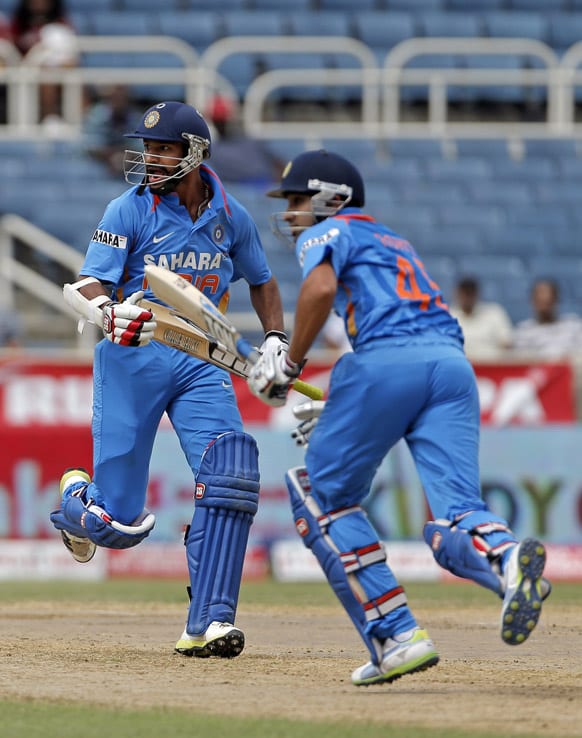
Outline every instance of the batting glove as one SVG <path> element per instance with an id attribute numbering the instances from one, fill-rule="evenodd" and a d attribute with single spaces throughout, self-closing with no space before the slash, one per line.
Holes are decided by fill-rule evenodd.
<path id="1" fill-rule="evenodd" d="M 104 304 L 103 309 L 103 334 L 111 342 L 125 346 L 143 346 L 147 344 L 153 339 L 155 329 L 157 325 L 153 313 L 140 307 L 136 303 L 144 297 L 144 291 L 137 291 L 124 301 L 120 303 L 113 302 Z"/>
<path id="2" fill-rule="evenodd" d="M 289 343 L 287 335 L 284 332 L 272 330 L 266 333 L 263 342 L 258 350 L 261 355 L 264 356 L 268 354 L 272 354 L 276 356 L 280 350 L 284 351 L 288 351 Z"/>
<path id="3" fill-rule="evenodd" d="M 292 410 L 296 418 L 302 421 L 291 433 L 291 437 L 295 440 L 296 444 L 301 447 L 307 447 L 311 434 L 316 425 L 325 406 L 325 401 L 307 401 L 294 406 Z"/>
<path id="4" fill-rule="evenodd" d="M 270 406 L 277 407 L 285 405 L 287 394 L 292 383 L 299 375 L 303 365 L 298 364 L 290 360 L 288 356 L 288 345 L 281 341 L 276 352 L 266 351 L 260 356 L 257 362 L 252 368 L 247 381 L 248 387 L 253 394 Z"/>

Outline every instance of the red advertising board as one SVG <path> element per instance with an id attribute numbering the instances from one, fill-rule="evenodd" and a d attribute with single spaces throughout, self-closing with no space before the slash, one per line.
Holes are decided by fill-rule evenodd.
<path id="1" fill-rule="evenodd" d="M 91 366 L 89 362 L 61 361 L 23 357 L 0 359 L 0 520 L 0 538 L 42 538 L 55 537 L 47 514 L 55 507 L 59 479 L 64 469 L 71 466 L 83 466 L 92 472 L 91 408 L 92 388 Z M 552 423 L 572 423 L 576 421 L 573 369 L 567 364 L 541 364 L 537 365 L 482 365 L 475 367 L 479 385 L 483 423 L 490 425 L 540 425 Z M 292 427 L 293 419 L 290 406 L 306 398 L 295 392 L 286 408 L 270 408 L 251 395 L 244 380 L 234 379 L 235 387 L 245 423 L 282 428 Z M 304 374 L 306 380 L 327 390 L 331 365 L 309 363 Z M 150 491 L 155 498 L 155 488 Z"/>

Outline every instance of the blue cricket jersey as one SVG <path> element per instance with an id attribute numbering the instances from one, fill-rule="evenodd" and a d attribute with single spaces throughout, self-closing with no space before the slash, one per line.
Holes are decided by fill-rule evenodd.
<path id="1" fill-rule="evenodd" d="M 353 348 L 357 349 L 378 338 L 402 338 L 402 343 L 443 339 L 463 343 L 462 332 L 457 321 L 449 312 L 438 284 L 430 277 L 416 251 L 408 241 L 357 208 L 345 208 L 341 213 L 307 229 L 297 240 L 296 253 L 303 272 L 303 279 L 322 261 L 329 260 L 338 278 L 338 289 L 333 308 L 344 320 L 348 336 Z"/>
<path id="2" fill-rule="evenodd" d="M 194 223 L 175 193 L 162 196 L 154 194 L 147 188 L 133 187 L 109 203 L 88 247 L 81 274 L 94 277 L 111 285 L 120 301 L 138 290 L 144 290 L 146 298 L 159 302 L 149 288 L 144 276 L 144 266 L 152 264 L 167 268 L 185 277 L 224 311 L 228 301 L 229 283 L 243 278 L 251 285 L 259 285 L 269 281 L 271 275 L 257 229 L 248 212 L 234 197 L 226 193 L 216 173 L 208 167 L 200 166 L 201 177 L 211 187 L 212 197 L 209 205 Z"/>

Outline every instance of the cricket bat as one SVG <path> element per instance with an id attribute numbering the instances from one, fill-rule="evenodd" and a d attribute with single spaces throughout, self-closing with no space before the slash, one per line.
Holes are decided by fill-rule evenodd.
<path id="1" fill-rule="evenodd" d="M 145 272 L 149 285 L 156 296 L 176 310 L 170 312 L 175 320 L 174 329 L 179 325 L 182 332 L 188 328 L 200 343 L 197 347 L 194 340 L 188 349 L 177 346 L 175 342 L 170 344 L 246 378 L 249 374 L 250 368 L 258 359 L 258 353 L 248 341 L 244 339 L 232 323 L 218 309 L 214 304 L 193 285 L 181 276 L 167 269 L 153 265 L 147 265 Z M 323 390 L 300 380 L 295 380 L 292 386 L 295 390 L 315 400 L 323 400 Z M 155 305 L 156 320 L 160 314 L 159 323 L 162 327 L 161 306 Z M 169 333 L 170 326 L 165 339 L 178 340 Z M 206 355 L 194 354 L 194 350 L 206 352 Z M 203 341 L 201 335 L 208 343 L 202 348 Z M 163 327 L 158 329 L 161 336 L 164 332 Z M 182 337 L 181 342 L 186 345 L 187 339 Z M 175 335 L 185 336 L 183 332 Z M 161 341 L 168 344 L 168 340 Z"/>

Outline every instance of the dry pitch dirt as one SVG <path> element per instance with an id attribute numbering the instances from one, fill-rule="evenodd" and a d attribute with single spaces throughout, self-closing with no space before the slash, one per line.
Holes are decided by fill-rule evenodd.
<path id="1" fill-rule="evenodd" d="M 582 615 L 576 608 L 552 607 L 548 601 L 538 628 L 526 644 L 510 648 L 500 641 L 497 626 L 497 607 L 442 611 L 418 610 L 416 614 L 436 642 L 442 660 L 437 667 L 381 687 L 355 688 L 349 682 L 350 671 L 366 659 L 366 654 L 340 605 L 323 610 L 263 608 L 241 605 L 237 623 L 246 633 L 247 647 L 237 660 L 189 659 L 173 653 L 173 646 L 183 624 L 184 609 L 175 605 L 112 605 L 88 612 L 85 607 L 46 601 L 35 606 L 14 602 L 0 607 L 0 694 L 5 698 L 62 701 L 65 694 L 71 702 L 135 708 L 154 706 L 187 708 L 197 712 L 249 716 L 281 716 L 311 720 L 371 721 L 390 726 L 410 724 L 498 731 L 499 736 L 542 734 L 548 736 L 582 736 Z"/>

